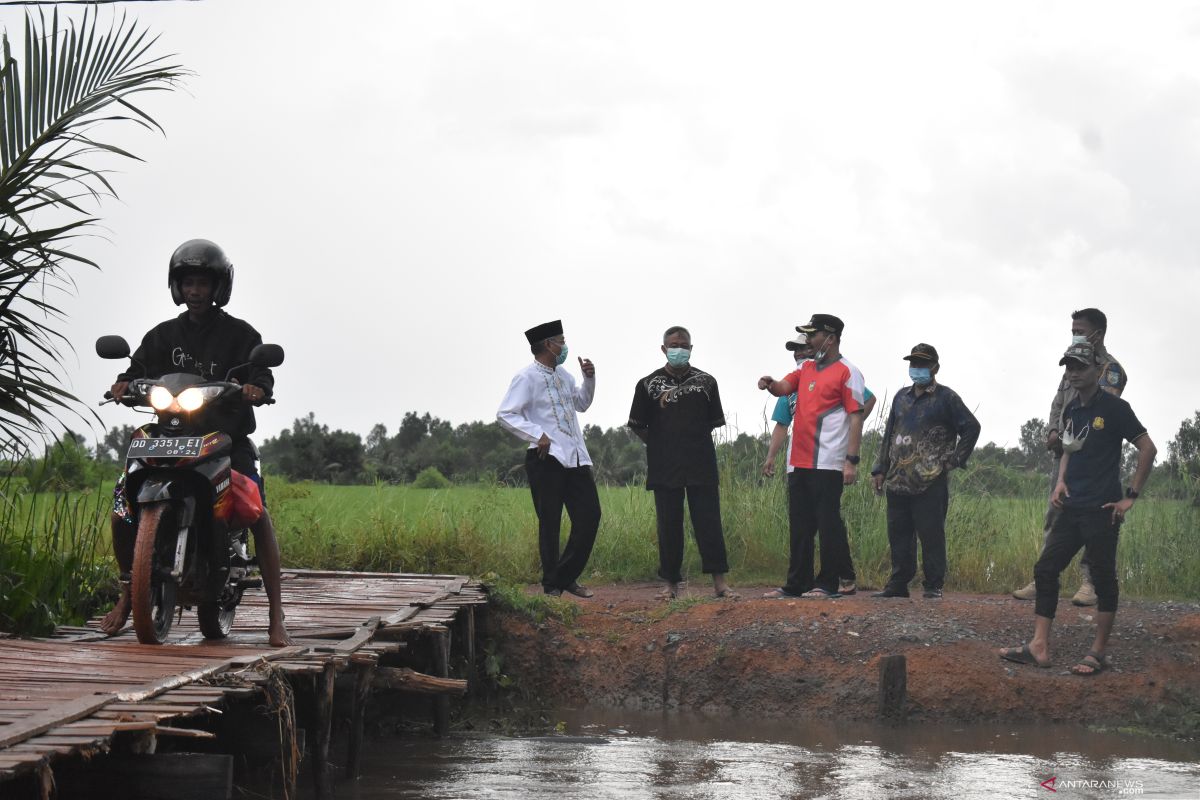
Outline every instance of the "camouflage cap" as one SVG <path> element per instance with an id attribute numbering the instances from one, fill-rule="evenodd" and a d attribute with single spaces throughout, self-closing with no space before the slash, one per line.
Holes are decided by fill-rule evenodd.
<path id="1" fill-rule="evenodd" d="M 1059 362 L 1059 366 L 1064 366 L 1070 361 L 1076 361 L 1082 363 L 1087 366 L 1094 366 L 1096 363 L 1095 351 L 1093 345 L 1087 342 L 1071 344 L 1065 352 Z"/>

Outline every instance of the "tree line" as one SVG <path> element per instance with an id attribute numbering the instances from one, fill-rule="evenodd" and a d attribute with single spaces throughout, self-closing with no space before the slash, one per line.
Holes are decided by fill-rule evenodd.
<path id="1" fill-rule="evenodd" d="M 492 422 L 475 421 L 456 425 L 427 413 L 407 412 L 393 434 L 384 424 L 376 424 L 366 437 L 319 423 L 312 412 L 260 445 L 264 472 L 293 480 L 340 484 L 413 484 L 429 486 L 482 482 L 524 486 L 524 454 L 527 446 Z M 82 489 L 116 479 L 134 426 L 114 426 L 90 446 L 83 435 L 70 431 L 46 446 L 40 457 L 8 461 L 5 472 L 23 477 L 30 491 Z M 1006 447 L 990 442 L 977 447 L 966 470 L 958 479 L 960 489 L 1004 496 L 1029 496 L 1045 493 L 1053 457 L 1045 450 L 1046 422 L 1033 417 L 1021 426 L 1016 447 Z M 645 479 L 644 445 L 628 428 L 588 425 L 584 431 L 597 482 L 606 485 L 638 485 Z M 1149 494 L 1200 501 L 1200 415 L 1199 411 L 1183 423 L 1166 448 L 1167 458 L 1156 466 Z M 717 431 L 717 452 L 722 474 L 735 481 L 758 480 L 769 436 L 724 430 Z M 872 464 L 882 434 L 877 426 L 864 432 L 862 452 L 864 464 Z M 1127 443 L 1123 471 L 1127 481 L 1136 463 L 1135 450 Z"/>

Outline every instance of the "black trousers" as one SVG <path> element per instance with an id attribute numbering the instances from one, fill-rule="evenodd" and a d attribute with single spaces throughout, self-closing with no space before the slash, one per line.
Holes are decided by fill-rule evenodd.
<path id="1" fill-rule="evenodd" d="M 949 497 L 947 476 L 943 474 L 923 492 L 913 495 L 900 494 L 889 491 L 887 495 L 887 528 L 891 554 L 892 571 L 887 588 L 906 591 L 916 572 L 918 537 L 921 547 L 924 578 L 923 585 L 926 590 L 942 590 L 944 586 L 947 565 L 946 556 L 945 524 Z"/>
<path id="2" fill-rule="evenodd" d="M 539 460 L 536 449 L 531 449 L 527 451 L 525 465 L 534 506 L 539 522 L 539 551 L 542 568 L 542 584 L 544 589 L 564 589 L 575 583 L 583 571 L 592 551 L 601 518 L 599 498 L 590 466 L 567 468 L 551 455 Z M 564 506 L 571 521 L 571 527 L 565 548 L 560 552 L 561 517 Z"/>
<path id="3" fill-rule="evenodd" d="M 1043 538 L 1043 550 L 1048 539 L 1055 522 L 1062 511 L 1052 503 L 1051 499 L 1057 484 L 1058 474 L 1062 457 L 1058 456 L 1054 461 L 1050 476 L 1047 508 L 1044 521 Z M 1086 554 L 1080 559 L 1080 570 L 1083 582 L 1088 583 L 1092 582 L 1089 559 Z"/>
<path id="4" fill-rule="evenodd" d="M 1083 548 L 1090 566 L 1091 576 L 1097 596 L 1097 611 L 1102 612 L 1115 612 L 1118 604 L 1118 583 L 1116 573 L 1116 557 L 1120 523 L 1113 521 L 1111 509 L 1081 509 L 1066 507 L 1060 511 L 1048 536 L 1041 555 L 1034 568 L 1036 589 L 1035 612 L 1038 616 L 1054 618 L 1059 597 L 1061 572 L 1069 565 L 1079 549 Z"/>
<path id="5" fill-rule="evenodd" d="M 842 518 L 840 505 L 843 488 L 843 474 L 838 470 L 796 469 L 788 474 L 790 553 L 787 581 L 782 588 L 790 594 L 801 594 L 816 587 L 832 593 L 838 591 L 839 577 L 854 581 L 855 577 L 846 528 Z M 821 566 L 814 582 L 814 540 L 819 532 Z"/>
<path id="6" fill-rule="evenodd" d="M 720 513 L 719 488 L 714 485 L 654 489 L 660 562 L 658 574 L 663 580 L 673 583 L 682 582 L 681 568 L 684 554 L 684 507 L 685 493 L 704 574 L 728 573 L 727 558 Z"/>

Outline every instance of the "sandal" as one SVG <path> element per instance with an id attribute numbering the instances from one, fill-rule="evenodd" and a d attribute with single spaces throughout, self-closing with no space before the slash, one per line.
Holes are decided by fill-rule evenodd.
<path id="1" fill-rule="evenodd" d="M 728 587 L 720 591 L 714 591 L 714 597 L 721 599 L 729 599 L 734 600 L 741 599 L 741 595 Z"/>
<path id="2" fill-rule="evenodd" d="M 677 595 L 676 592 L 668 588 L 664 588 L 655 595 L 655 600 L 666 601 L 676 599 Z"/>
<path id="3" fill-rule="evenodd" d="M 800 597 L 800 595 L 796 595 L 786 591 L 781 588 L 777 588 L 764 593 L 762 596 L 765 599 L 796 599 Z"/>
<path id="4" fill-rule="evenodd" d="M 1038 660 L 1032 653 L 1027 643 L 1017 647 L 1003 649 L 998 656 L 1003 660 L 1020 664 L 1032 665 L 1042 668 L 1049 668 L 1052 664 L 1048 661 L 1043 662 Z"/>
<path id="5" fill-rule="evenodd" d="M 837 592 L 832 592 L 822 588 L 818 587 L 802 594 L 800 597 L 810 599 L 829 599 L 840 598 L 842 595 Z"/>
<path id="6" fill-rule="evenodd" d="M 1083 677 L 1091 677 L 1097 675 L 1106 670 L 1111 666 L 1106 657 L 1093 651 L 1089 651 L 1077 664 L 1070 669 L 1071 674 Z"/>

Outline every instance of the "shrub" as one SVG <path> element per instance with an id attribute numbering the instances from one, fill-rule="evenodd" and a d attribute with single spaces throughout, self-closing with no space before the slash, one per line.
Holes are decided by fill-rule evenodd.
<path id="1" fill-rule="evenodd" d="M 418 473 L 412 483 L 412 487 L 420 489 L 444 489 L 452 487 L 451 481 L 442 474 L 436 467 L 430 466 Z"/>

